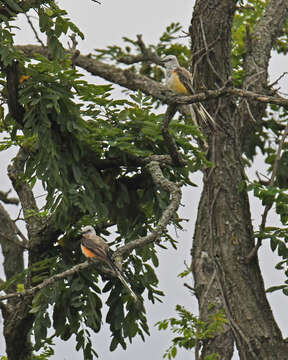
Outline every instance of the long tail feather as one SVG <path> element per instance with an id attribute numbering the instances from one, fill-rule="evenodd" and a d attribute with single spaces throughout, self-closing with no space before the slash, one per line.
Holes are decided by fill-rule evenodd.
<path id="1" fill-rule="evenodd" d="M 192 103 L 189 107 L 192 120 L 195 126 L 198 127 L 197 117 L 194 109 L 193 105 Z"/>
<path id="2" fill-rule="evenodd" d="M 204 122 L 206 122 L 206 123 L 210 121 L 210 122 L 214 127 L 215 123 L 215 122 L 211 115 L 209 113 L 204 106 L 200 103 L 198 108 L 198 112 Z"/>
<path id="3" fill-rule="evenodd" d="M 117 276 L 122 283 L 124 285 L 131 295 L 135 302 L 140 302 L 140 300 L 139 298 L 132 289 L 126 280 L 123 273 L 121 271 L 118 267 L 113 261 L 112 258 L 109 257 L 110 262 L 111 266 L 115 272 L 116 272 Z"/>
<path id="4" fill-rule="evenodd" d="M 137 296 L 131 288 L 130 286 L 122 275 L 119 271 L 117 271 L 117 275 L 119 279 L 126 288 L 128 290 L 135 301 L 136 302 L 140 301 L 139 300 L 138 296 Z"/>

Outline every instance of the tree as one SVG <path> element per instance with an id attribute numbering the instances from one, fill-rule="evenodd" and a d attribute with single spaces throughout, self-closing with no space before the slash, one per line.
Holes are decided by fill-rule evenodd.
<path id="1" fill-rule="evenodd" d="M 52 351 L 52 340 L 55 335 L 66 341 L 75 333 L 78 350 L 82 348 L 85 359 L 92 359 L 95 354 L 89 333 L 101 331 L 101 290 L 97 283 L 100 276 L 105 283 L 102 292 L 109 292 L 107 321 L 112 333 L 111 351 L 119 345 L 125 348 L 127 340 L 149 333 L 145 313 L 138 308 L 112 272 L 100 264 L 93 272 L 88 262 L 81 263 L 79 244 L 79 231 L 82 225 L 92 224 L 100 235 L 118 234 L 110 244 L 114 249 L 113 258 L 126 274 L 139 297 L 146 296 L 153 302 L 162 295 L 154 268 L 158 266 L 157 247 L 176 243 L 167 231 L 167 224 L 173 224 L 181 229 L 181 220 L 177 215 L 183 185 L 190 185 L 189 172 L 202 171 L 204 178 L 192 250 L 192 268 L 200 313 L 199 323 L 183 309 L 178 308 L 183 319 L 187 318 L 203 328 L 211 326 L 217 314 L 221 314 L 222 326 L 216 326 L 205 336 L 185 345 L 196 348 L 196 357 L 203 359 L 216 355 L 222 359 L 231 359 L 235 341 L 241 359 L 285 359 L 288 348 L 274 319 L 266 297 L 256 252 L 265 238 L 270 238 L 272 250 L 277 249 L 283 260 L 278 267 L 287 267 L 286 227 L 287 217 L 286 138 L 288 131 L 285 121 L 287 100 L 279 95 L 268 82 L 268 64 L 272 49 L 286 54 L 288 5 L 285 0 L 249 1 L 224 0 L 214 3 L 201 0 L 196 1 L 190 28 L 192 59 L 188 48 L 173 41 L 180 28 L 176 23 L 168 27 L 157 45 L 147 46 L 140 35 L 135 40 L 127 39 L 125 50 L 115 45 L 85 57 L 77 49 L 76 35 L 83 38 L 82 33 L 53 1 L 22 1 L 6 0 L 0 8 L 1 22 L 2 130 L 10 134 L 1 149 L 14 145 L 19 146 L 19 152 L 7 171 L 19 199 L 12 199 L 3 192 L 0 199 L 5 203 L 21 203 L 27 231 L 26 238 L 1 204 L 0 211 L 1 230 L 0 235 L 6 280 L 1 282 L 1 289 L 7 293 L 0 298 L 8 360 L 37 358 L 32 351 L 42 349 L 42 358 L 47 358 Z M 160 83 L 164 76 L 160 58 L 175 53 L 183 66 L 191 65 L 196 93 L 192 96 L 176 96 Z M 20 13 L 27 13 L 33 8 L 38 16 L 40 31 L 47 36 L 47 44 L 18 46 L 13 41 L 13 19 Z M 257 146 L 261 149 L 267 162 L 271 165 L 269 180 L 249 183 L 243 168 L 254 161 Z M 78 68 L 132 91 L 126 100 L 112 99 L 110 85 L 94 85 L 82 80 Z M 190 120 L 186 105 L 201 101 L 216 121 L 215 128 L 201 122 L 198 129 Z M 263 220 L 259 231 L 253 231 L 247 194 L 250 189 L 262 200 L 264 207 Z M 266 227 L 267 214 L 274 204 L 281 218 L 283 228 Z M 40 209 L 32 189 L 36 181 L 41 181 L 46 194 L 45 206 Z M 71 34 L 72 46 L 67 51 L 59 40 L 62 34 Z M 168 104 L 166 114 L 158 114 L 156 110 L 160 103 Z M 279 287 L 287 294 L 287 283 Z M 28 266 L 24 265 L 24 251 L 28 259 Z M 125 69 L 111 64 L 126 64 Z M 203 134 L 208 145 L 208 150 L 204 147 Z M 177 105 L 181 114 L 175 116 Z M 46 331 L 53 328 L 52 336 Z M 188 326 L 185 320 L 180 326 Z"/>

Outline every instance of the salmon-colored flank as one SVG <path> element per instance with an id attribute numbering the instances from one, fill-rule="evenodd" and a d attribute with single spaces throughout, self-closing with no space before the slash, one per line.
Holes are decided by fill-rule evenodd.
<path id="1" fill-rule="evenodd" d="M 84 254 L 85 257 L 90 258 L 94 258 L 95 256 L 94 252 L 91 251 L 85 247 L 86 246 L 81 245 L 81 249 L 83 254 Z"/>

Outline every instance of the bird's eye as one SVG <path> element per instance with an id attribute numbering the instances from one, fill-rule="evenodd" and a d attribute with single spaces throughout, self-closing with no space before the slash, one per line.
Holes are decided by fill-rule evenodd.
<path id="1" fill-rule="evenodd" d="M 82 234 L 86 234 L 91 232 L 92 230 L 91 229 L 87 229 L 87 230 L 82 232 Z"/>

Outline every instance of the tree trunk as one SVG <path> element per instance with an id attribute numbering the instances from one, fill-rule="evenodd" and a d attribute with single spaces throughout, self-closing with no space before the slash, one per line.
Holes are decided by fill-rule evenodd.
<path id="1" fill-rule="evenodd" d="M 209 146 L 208 159 L 214 163 L 213 168 L 205 170 L 203 190 L 199 206 L 192 251 L 192 264 L 196 293 L 198 299 L 201 319 L 207 320 L 209 314 L 224 308 L 229 325 L 225 326 L 224 332 L 205 342 L 202 349 L 201 359 L 212 353 L 219 353 L 222 360 L 231 359 L 233 354 L 233 343 L 235 339 L 241 359 L 287 359 L 288 344 L 283 341 L 280 331 L 275 321 L 266 296 L 257 256 L 247 265 L 244 260 L 253 248 L 254 242 L 248 196 L 246 192 L 244 166 L 240 156 L 242 147 L 239 134 L 239 117 L 236 107 L 231 98 L 222 98 L 205 105 L 218 124 L 214 129 L 204 127 L 203 131 L 208 140 Z M 200 0 L 196 2 L 190 29 L 192 41 L 192 54 L 196 54 L 192 60 L 192 70 L 194 66 L 194 86 L 199 89 L 204 86 L 211 89 L 223 86 L 231 74 L 231 28 L 236 4 L 235 0 L 207 1 Z"/>
<path id="2" fill-rule="evenodd" d="M 31 305 L 31 298 L 27 298 L 20 301 L 16 297 L 8 300 L 6 304 L 0 302 L 0 305 L 4 322 L 4 334 L 6 345 L 6 353 L 9 360 L 25 360 L 31 358 L 32 350 L 30 339 L 30 333 L 33 322 L 33 316 L 29 312 Z M 3 265 L 6 279 L 9 279 L 16 274 L 22 273 L 24 269 L 23 254 L 23 248 L 16 243 L 20 241 L 16 237 L 14 224 L 4 208 L 0 203 L 0 225 L 1 231 L 0 242 L 2 249 L 4 260 Z M 13 292 L 16 291 L 16 287 L 12 284 L 9 288 L 9 292 Z"/>

